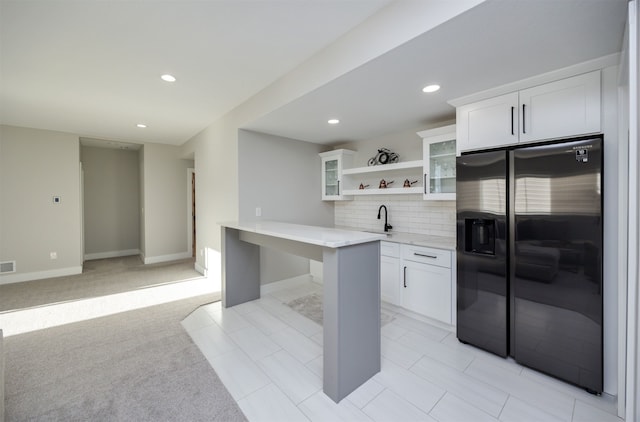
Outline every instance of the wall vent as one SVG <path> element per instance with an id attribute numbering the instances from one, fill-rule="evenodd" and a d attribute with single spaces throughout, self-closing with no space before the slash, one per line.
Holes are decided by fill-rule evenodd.
<path id="1" fill-rule="evenodd" d="M 16 272 L 16 261 L 2 261 L 4 262 L 0 262 L 0 274 L 12 273 Z"/>

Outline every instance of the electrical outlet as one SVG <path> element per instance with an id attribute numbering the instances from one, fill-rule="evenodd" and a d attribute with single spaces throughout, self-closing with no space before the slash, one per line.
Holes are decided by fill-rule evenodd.
<path id="1" fill-rule="evenodd" d="M 256 207 L 255 212 L 256 217 L 261 217 L 262 213 L 262 211 L 261 207 Z"/>
<path id="2" fill-rule="evenodd" d="M 50 252 L 50 259 L 53 260 L 57 259 L 57 252 Z"/>

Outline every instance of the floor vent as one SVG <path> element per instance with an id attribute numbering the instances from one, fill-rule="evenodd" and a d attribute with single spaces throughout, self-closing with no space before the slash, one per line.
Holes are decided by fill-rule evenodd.
<path id="1" fill-rule="evenodd" d="M 16 271 L 16 261 L 3 261 L 5 262 L 0 262 L 0 274 L 11 273 L 17 272 Z"/>

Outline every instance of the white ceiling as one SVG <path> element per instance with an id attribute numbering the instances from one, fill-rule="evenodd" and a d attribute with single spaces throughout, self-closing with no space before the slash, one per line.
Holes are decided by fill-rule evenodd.
<path id="1" fill-rule="evenodd" d="M 0 0 L 0 123 L 68 132 L 87 137 L 125 141 L 182 144 L 216 119 L 247 99 L 355 26 L 369 17 L 391 0 L 136 0 L 114 1 L 79 0 Z M 163 73 L 173 74 L 178 80 L 171 85 L 159 80 Z M 148 124 L 145 130 L 137 128 L 136 123 Z"/>
<path id="2" fill-rule="evenodd" d="M 330 43 L 385 5 L 390 0 L 255 0 L 165 1 L 145 0 L 112 2 L 47 0 L 33 1 L 0 0 L 0 123 L 70 132 L 84 137 L 133 142 L 158 142 L 178 145 Z M 616 52 L 621 49 L 627 0 L 489 0 L 315 91 L 245 126 L 249 129 L 324 144 L 373 138 L 454 118 L 454 108 L 445 102 L 451 99 Z M 436 81 L 443 88 L 433 95 L 422 94 L 421 87 Z M 173 73 L 179 81 L 169 85 L 158 78 L 163 73 Z M 330 117 L 340 117 L 342 124 L 329 127 L 325 121 Z M 143 130 L 134 127 L 140 121 L 150 126 Z"/>
<path id="3" fill-rule="evenodd" d="M 447 101 L 617 52 L 621 50 L 626 16 L 627 0 L 489 0 L 311 93 L 251 123 L 247 129 L 308 141 L 328 144 L 371 139 L 413 128 L 424 128 L 435 123 L 455 119 L 455 110 Z M 442 86 L 441 90 L 432 94 L 424 94 L 421 89 L 432 82 Z M 329 117 L 341 119 L 339 126 L 326 125 Z"/>

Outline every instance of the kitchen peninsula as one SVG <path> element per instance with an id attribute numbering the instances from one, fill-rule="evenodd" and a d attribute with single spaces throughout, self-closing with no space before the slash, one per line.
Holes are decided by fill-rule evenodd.
<path id="1" fill-rule="evenodd" d="M 222 306 L 226 308 L 260 298 L 260 246 L 275 248 L 285 252 L 323 262 L 323 392 L 337 403 L 380 370 L 380 241 L 386 237 L 380 234 L 277 222 L 264 221 L 247 223 L 237 222 L 219 223 L 222 227 Z"/>

